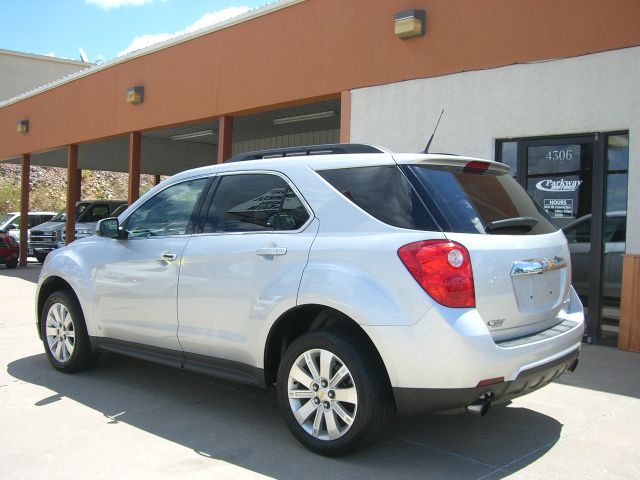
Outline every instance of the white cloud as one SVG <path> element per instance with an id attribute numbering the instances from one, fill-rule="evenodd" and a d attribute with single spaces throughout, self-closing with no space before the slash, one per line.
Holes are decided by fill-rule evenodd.
<path id="1" fill-rule="evenodd" d="M 219 11 L 205 13 L 204 15 L 183 30 L 173 33 L 146 34 L 141 36 L 135 37 L 127 48 L 116 55 L 121 56 L 140 49 L 192 32 L 199 30 L 224 21 L 236 16 L 240 15 L 250 10 L 248 7 L 240 6 L 238 7 L 229 7 Z M 125 0 L 109 0 L 113 2 Z M 146 1 L 144 0 L 131 0 L 134 1 Z M 92 1 L 100 1 L 98 0 L 89 0 Z"/>
<path id="2" fill-rule="evenodd" d="M 156 0 L 85 0 L 85 3 L 95 5 L 105 9 L 117 8 L 123 6 L 138 6 L 152 3 Z M 159 0 L 164 2 L 165 0 Z"/>
<path id="3" fill-rule="evenodd" d="M 56 54 L 54 52 L 50 51 L 50 52 L 45 54 L 45 56 L 54 57 L 56 57 Z"/>

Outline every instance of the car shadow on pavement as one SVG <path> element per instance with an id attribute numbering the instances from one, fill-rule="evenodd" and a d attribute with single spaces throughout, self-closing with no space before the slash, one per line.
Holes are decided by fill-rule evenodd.
<path id="1" fill-rule="evenodd" d="M 225 461 L 261 474 L 280 479 L 299 478 L 447 478 L 501 478 L 533 462 L 547 452 L 560 438 L 562 425 L 553 418 L 525 408 L 496 407 L 483 418 L 468 415 L 403 417 L 395 416 L 381 439 L 369 448 L 346 457 L 332 459 L 313 454 L 297 443 L 282 421 L 273 391 L 235 384 L 112 354 L 104 354 L 95 370 L 72 375 L 60 373 L 51 368 L 44 353 L 16 360 L 8 364 L 8 373 L 16 379 L 45 387 L 54 392 L 34 403 L 39 408 L 45 408 L 65 397 L 104 414 L 104 423 L 116 425 L 123 423 L 189 448 L 198 455 Z"/>
<path id="2" fill-rule="evenodd" d="M 26 267 L 18 267 L 13 269 L 9 269 L 3 266 L 0 266 L 0 276 L 19 278 L 27 281 L 33 283 L 37 283 L 41 268 L 40 264 L 29 263 Z"/>
<path id="3" fill-rule="evenodd" d="M 640 362 L 640 353 L 623 351 L 610 347 L 583 344 L 578 367 L 573 374 L 561 376 L 556 382 L 570 386 L 611 393 L 640 399 L 640 370 L 638 366 Z"/>

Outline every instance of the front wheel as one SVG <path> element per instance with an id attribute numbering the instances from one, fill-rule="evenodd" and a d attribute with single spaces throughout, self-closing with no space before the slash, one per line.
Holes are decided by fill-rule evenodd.
<path id="1" fill-rule="evenodd" d="M 12 261 L 5 263 L 6 268 L 9 269 L 15 269 L 17 266 L 19 261 L 15 260 L 13 261 Z"/>
<path id="2" fill-rule="evenodd" d="M 41 313 L 40 327 L 42 339 L 48 359 L 52 366 L 61 371 L 70 373 L 85 370 L 93 367 L 98 359 L 98 354 L 92 351 L 81 308 L 74 294 L 69 290 L 62 290 L 53 293 L 48 298 Z"/>
<path id="3" fill-rule="evenodd" d="M 46 258 L 46 254 L 35 254 L 35 257 L 38 262 L 38 263 L 43 264 Z"/>
<path id="4" fill-rule="evenodd" d="M 375 354 L 364 341 L 348 332 L 329 330 L 319 330 L 300 337 L 288 348 L 280 364 L 277 385 L 278 401 L 286 424 L 297 440 L 312 451 L 328 456 L 341 456 L 370 444 L 379 437 L 389 416 L 391 404 L 386 380 Z"/>

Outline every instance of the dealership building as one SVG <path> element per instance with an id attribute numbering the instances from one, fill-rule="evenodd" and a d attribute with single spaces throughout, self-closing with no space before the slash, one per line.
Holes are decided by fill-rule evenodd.
<path id="1" fill-rule="evenodd" d="M 140 174 L 168 175 L 190 168 L 224 162 L 234 154 L 258 149 L 340 142 L 374 143 L 398 152 L 422 152 L 443 109 L 444 113 L 430 150 L 491 159 L 508 164 L 513 175 L 565 231 L 572 251 L 574 284 L 585 304 L 588 321 L 586 340 L 640 352 L 640 189 L 629 188 L 640 183 L 640 3 L 636 0 L 390 0 L 281 0 L 223 23 L 99 64 L 0 103 L 0 161 L 22 164 L 22 211 L 29 207 L 29 173 L 31 164 L 68 168 L 67 206 L 70 213 L 75 209 L 83 169 L 129 172 L 129 202 L 138 198 Z"/>

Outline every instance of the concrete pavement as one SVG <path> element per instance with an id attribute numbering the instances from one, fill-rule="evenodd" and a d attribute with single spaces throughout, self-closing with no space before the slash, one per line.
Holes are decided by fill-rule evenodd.
<path id="1" fill-rule="evenodd" d="M 0 271 L 0 479 L 64 478 L 255 478 L 444 479 L 497 479 L 501 478 L 546 479 L 632 479 L 640 477 L 640 355 L 585 344 L 579 368 L 558 382 L 513 402 L 510 406 L 493 408 L 485 418 L 464 415 L 446 416 L 394 417 L 380 441 L 366 450 L 344 458 L 330 459 L 309 453 L 294 440 L 281 420 L 274 393 L 105 353 L 95 370 L 73 375 L 60 374 L 49 366 L 36 332 L 33 301 L 39 266 L 33 264 L 23 269 Z"/>

